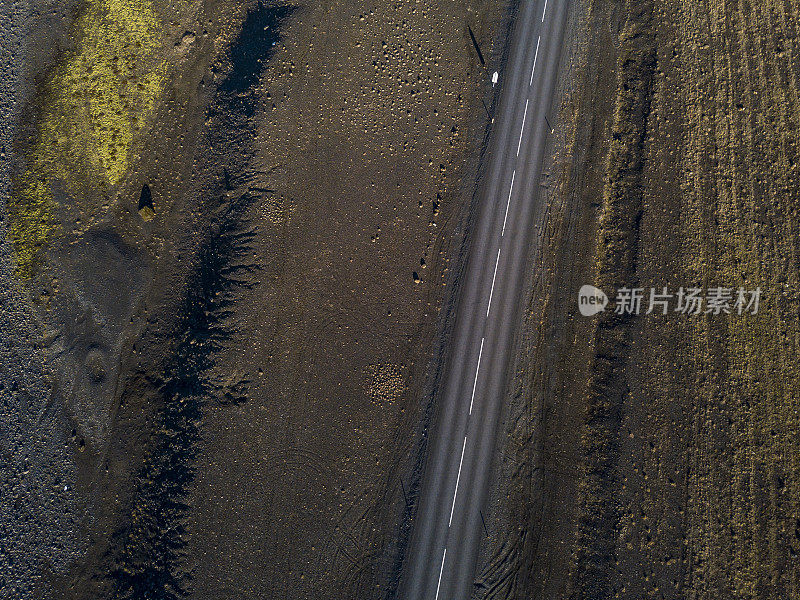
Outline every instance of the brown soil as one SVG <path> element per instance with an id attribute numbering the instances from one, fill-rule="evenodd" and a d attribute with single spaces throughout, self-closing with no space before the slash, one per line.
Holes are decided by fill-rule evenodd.
<path id="1" fill-rule="evenodd" d="M 469 160 L 485 75 L 476 60 L 466 28 L 469 23 L 490 55 L 501 12 L 484 1 L 454 2 L 324 3 L 302 7 L 285 31 L 286 48 L 266 70 L 264 90 L 266 112 L 259 119 L 252 169 L 267 173 L 261 186 L 270 191 L 253 240 L 261 267 L 257 285 L 236 298 L 236 339 L 218 361 L 223 370 L 238 370 L 249 380 L 247 401 L 216 412 L 206 420 L 187 530 L 187 549 L 193 568 L 192 594 L 200 598 L 228 598 L 232 593 L 255 598 L 377 598 L 385 596 L 404 499 L 402 482 L 421 408 L 453 235 L 469 189 Z"/>
<path id="2" fill-rule="evenodd" d="M 513 548 L 509 594 L 521 598 L 800 598 L 800 487 L 797 378 L 798 347 L 797 178 L 798 112 L 797 5 L 783 2 L 604 2 L 583 2 L 583 44 L 574 56 L 581 66 L 576 88 L 564 104 L 561 124 L 572 136 L 554 165 L 562 177 L 550 203 L 549 241 L 539 255 L 518 379 L 519 407 L 507 450 L 513 459 L 507 505 L 511 522 L 524 528 L 507 531 L 500 546 Z M 622 286 L 763 288 L 759 315 L 659 315 L 582 317 L 577 311 L 577 290 L 585 282 L 612 292 Z"/>

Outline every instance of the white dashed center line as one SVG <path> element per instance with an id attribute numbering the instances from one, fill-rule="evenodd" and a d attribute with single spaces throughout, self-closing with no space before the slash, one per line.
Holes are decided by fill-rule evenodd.
<path id="1" fill-rule="evenodd" d="M 487 314 L 486 312 L 487 317 L 488 317 L 491 306 L 493 291 L 495 283 L 500 255 L 500 248 L 498 248 L 498 252 L 494 272 L 492 284 L 490 292 L 490 295 L 487 308 Z"/>
<path id="2" fill-rule="evenodd" d="M 484 343 L 484 338 L 482 338 L 480 348 L 475 377 L 470 404 L 469 415 L 471 415 L 473 406 L 476 388 L 480 366 L 482 354 Z"/>
<path id="3" fill-rule="evenodd" d="M 439 576 L 437 585 L 437 589 L 435 599 L 438 600 L 439 593 L 440 589 L 442 574 L 445 560 L 446 556 L 446 549 L 445 547 L 443 554 L 442 564 L 441 564 Z"/>
<path id="4" fill-rule="evenodd" d="M 537 61 L 539 48 L 540 44 L 541 36 L 539 36 L 537 40 L 537 45 L 534 59 L 531 74 L 529 85 L 529 86 L 532 85 L 532 82 L 534 74 Z"/>
<path id="5" fill-rule="evenodd" d="M 517 151 L 516 154 L 518 156 L 520 151 L 522 139 L 523 137 L 524 129 L 526 118 L 529 102 L 526 98 L 526 103 L 520 133 Z"/>
<path id="6" fill-rule="evenodd" d="M 465 436 L 460 460 L 457 478 L 451 510 L 448 526 L 449 528 L 452 523 L 453 514 L 456 501 L 463 461 L 467 438 Z"/>
<path id="7" fill-rule="evenodd" d="M 467 440 L 466 434 L 463 443 L 448 524 L 448 528 L 451 527 L 456 503 Z M 469 416 L 472 414 L 485 339 L 482 336 L 469 408 Z M 504 237 L 516 175 L 516 169 L 514 169 L 509 189 L 501 233 L 501 237 Z M 499 263 L 501 248 L 498 249 L 486 313 L 487 319 L 490 312 Z M 520 153 L 529 104 L 529 99 L 526 100 L 516 154 L 517 158 Z M 530 77 L 529 86 L 532 85 L 540 48 L 541 34 L 537 39 L 536 48 Z M 443 553 L 436 591 L 435 600 L 438 600 L 447 551 L 445 547 Z M 545 0 L 541 19 L 544 23 L 547 7 L 547 0 Z"/>
<path id="8" fill-rule="evenodd" d="M 514 182 L 515 176 L 515 169 L 512 174 L 512 178 L 508 196 L 507 204 L 502 228 L 501 237 L 504 236 L 504 232 L 506 227 L 507 218 L 509 210 L 510 202 L 513 189 Z"/>

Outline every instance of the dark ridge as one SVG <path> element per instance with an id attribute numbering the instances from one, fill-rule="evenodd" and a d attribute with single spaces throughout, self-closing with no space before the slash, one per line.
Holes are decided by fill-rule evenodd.
<path id="1" fill-rule="evenodd" d="M 620 523 L 618 461 L 620 449 L 619 440 L 623 405 L 629 393 L 626 370 L 631 350 L 629 335 L 631 316 L 606 313 L 597 321 L 596 348 L 589 384 L 583 442 L 584 472 L 573 599 L 605 600 L 617 597 L 619 592 L 615 576 Z M 612 290 L 636 283 L 645 158 L 644 146 L 647 135 L 657 60 L 653 2 L 638 3 L 628 16 L 625 33 L 621 37 L 619 76 L 617 91 L 618 106 L 609 147 L 603 211 L 600 226 L 599 251 L 600 260 L 599 287 Z"/>
<path id="2" fill-rule="evenodd" d="M 252 114 L 255 105 L 253 97 L 240 98 L 242 96 L 252 96 L 248 93 L 257 83 L 265 65 L 274 52 L 274 47 L 280 38 L 280 29 L 284 21 L 294 11 L 294 7 L 259 1 L 257 7 L 248 13 L 241 30 L 230 51 L 231 71 L 219 88 L 220 92 L 229 96 L 228 102 L 235 105 L 238 101 L 242 103 L 242 107 L 248 114 Z"/>
<path id="3" fill-rule="evenodd" d="M 148 184 L 144 184 L 141 191 L 139 200 L 138 205 L 138 210 L 142 210 L 144 208 L 148 208 L 154 211 L 154 207 L 152 199 L 152 195 L 151 190 Z"/>
<path id="4" fill-rule="evenodd" d="M 204 406 L 213 398 L 222 403 L 230 403 L 230 393 L 220 389 L 210 372 L 214 364 L 214 354 L 233 332 L 226 322 L 236 289 L 250 285 L 236 276 L 257 268 L 247 262 L 252 253 L 253 230 L 245 227 L 245 212 L 253 200 L 247 195 L 229 207 L 202 245 L 196 269 L 189 282 L 182 320 L 174 335 L 179 341 L 172 358 L 165 367 L 163 382 L 157 391 L 163 405 L 151 451 L 136 479 L 135 502 L 128 525 L 116 533 L 107 558 L 110 564 L 109 577 L 114 599 L 143 599 L 176 600 L 184 597 L 189 576 L 183 565 L 186 504 L 189 484 L 193 481 Z M 236 391 L 238 401 L 246 395 L 240 386 Z"/>
<path id="5" fill-rule="evenodd" d="M 115 600 L 176 600 L 186 597 L 191 575 L 185 562 L 185 520 L 188 516 L 189 487 L 194 479 L 203 415 L 210 401 L 220 406 L 247 401 L 247 379 L 232 381 L 215 379 L 214 367 L 215 357 L 232 333 L 229 318 L 237 291 L 253 285 L 247 274 L 259 268 L 251 263 L 254 232 L 247 224 L 247 211 L 255 198 L 247 193 L 232 204 L 209 206 L 206 214 L 222 214 L 210 223 L 187 284 L 184 303 L 173 338 L 177 341 L 172 357 L 165 362 L 162 374 L 145 373 L 142 377 L 156 386 L 154 402 L 160 407 L 147 455 L 135 476 L 127 520 L 116 530 L 104 554 L 103 571 L 97 577 Z M 208 113 L 218 117 L 208 132 L 209 164 L 219 165 L 220 184 L 227 192 L 237 188 L 240 178 L 247 178 L 248 158 L 241 153 L 250 146 L 253 131 L 248 122 L 258 106 L 258 96 L 253 89 L 279 38 L 279 26 L 294 8 L 261 2 L 248 14 L 239 35 L 231 47 L 231 72 L 218 90 Z"/>

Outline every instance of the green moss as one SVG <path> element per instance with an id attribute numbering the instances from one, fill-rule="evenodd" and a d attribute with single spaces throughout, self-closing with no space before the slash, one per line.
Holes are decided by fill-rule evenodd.
<path id="1" fill-rule="evenodd" d="M 43 91 L 43 105 L 37 139 L 30 152 L 27 169 L 14 183 L 12 197 L 8 203 L 9 233 L 17 255 L 17 275 L 25 280 L 35 274 L 41 252 L 57 229 L 53 214 L 52 182 L 57 179 L 79 203 L 120 182 L 130 165 L 131 151 L 138 132 L 143 128 L 164 88 L 166 64 L 157 57 L 161 44 L 158 18 L 148 0 L 91 0 L 76 25 L 76 36 L 80 41 L 75 52 L 70 54 L 54 69 Z"/>
<path id="2" fill-rule="evenodd" d="M 8 235 L 14 244 L 17 262 L 17 276 L 22 279 L 29 279 L 37 269 L 40 251 L 48 240 L 54 228 L 49 188 L 42 177 L 29 172 L 26 174 L 19 193 L 12 195 L 7 204 L 9 219 Z"/>

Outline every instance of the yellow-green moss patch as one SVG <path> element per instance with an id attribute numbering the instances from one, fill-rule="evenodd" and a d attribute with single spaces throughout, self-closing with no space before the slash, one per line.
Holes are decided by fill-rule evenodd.
<path id="1" fill-rule="evenodd" d="M 166 66 L 157 54 L 162 44 L 159 32 L 159 20 L 148 0 L 91 0 L 76 25 L 77 48 L 54 69 L 42 91 L 42 113 L 36 141 L 31 148 L 26 169 L 15 181 L 9 205 L 9 234 L 17 253 L 17 275 L 25 280 L 35 273 L 40 253 L 57 228 L 53 214 L 52 182 L 58 180 L 78 203 L 88 202 L 91 197 L 118 183 L 130 166 L 131 150 L 137 134 L 143 127 L 164 87 Z"/>

